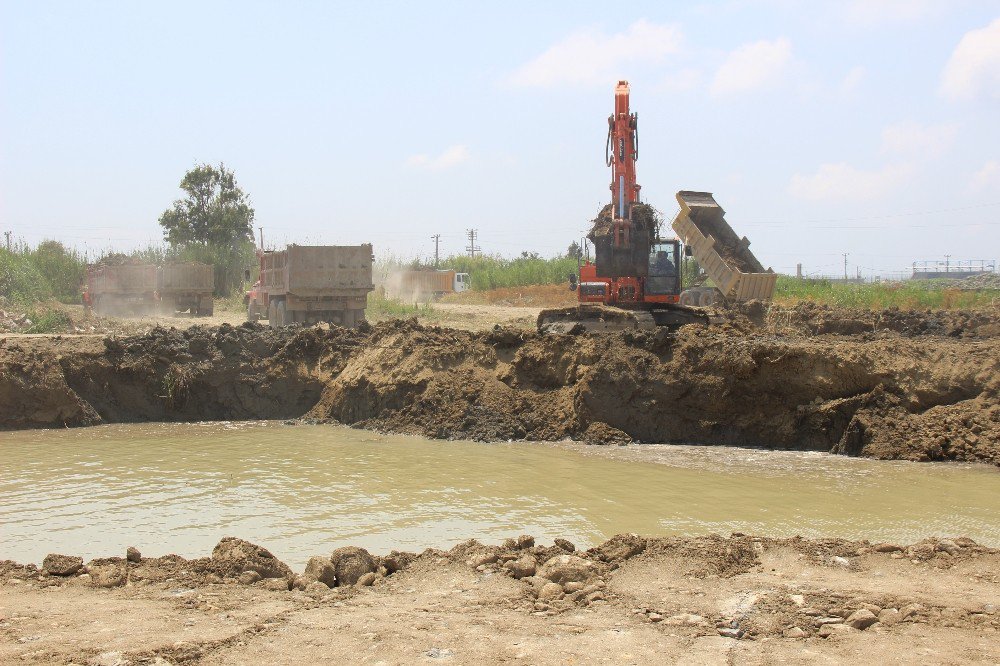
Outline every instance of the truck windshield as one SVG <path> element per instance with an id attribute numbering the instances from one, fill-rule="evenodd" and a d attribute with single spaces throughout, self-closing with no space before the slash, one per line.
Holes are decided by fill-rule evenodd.
<path id="1" fill-rule="evenodd" d="M 679 293 L 679 273 L 678 269 L 679 259 L 679 245 L 675 242 L 653 244 L 650 252 L 646 292 L 653 294 L 668 294 Z"/>

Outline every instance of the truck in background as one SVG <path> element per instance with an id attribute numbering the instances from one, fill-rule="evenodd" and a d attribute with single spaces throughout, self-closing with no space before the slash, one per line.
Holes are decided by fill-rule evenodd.
<path id="1" fill-rule="evenodd" d="M 160 302 L 160 312 L 171 315 L 179 311 L 189 311 L 192 315 L 203 316 L 211 316 L 214 311 L 213 295 L 214 287 L 214 271 L 212 265 L 196 262 L 180 262 L 161 265 L 159 269 L 158 291 Z"/>
<path id="2" fill-rule="evenodd" d="M 114 263 L 105 261 L 87 267 L 83 295 L 84 306 L 98 314 L 116 316 L 160 314 L 172 315 L 178 311 L 190 311 L 192 315 L 209 316 L 213 314 L 214 271 L 212 265 L 196 262 L 171 263 L 161 266 L 127 260 Z"/>
<path id="3" fill-rule="evenodd" d="M 102 316 L 112 316 L 152 314 L 156 309 L 158 302 L 158 268 L 155 264 L 124 262 L 115 264 L 99 263 L 87 267 L 83 297 L 84 306 Z"/>
<path id="4" fill-rule="evenodd" d="M 297 323 L 309 324 L 327 322 L 350 328 L 355 327 L 364 320 L 368 293 L 374 289 L 372 278 L 373 253 L 371 244 L 352 246 L 304 246 L 292 244 L 279 251 L 259 251 L 260 277 L 245 297 L 248 321 L 267 319 L 271 327 Z"/>
<path id="5" fill-rule="evenodd" d="M 440 298 L 445 295 L 452 293 L 458 293 L 469 289 L 471 285 L 469 274 L 457 272 L 453 270 L 406 270 L 396 272 L 390 275 L 387 280 L 385 286 L 387 294 L 395 298 L 405 301 L 423 301 Z"/>

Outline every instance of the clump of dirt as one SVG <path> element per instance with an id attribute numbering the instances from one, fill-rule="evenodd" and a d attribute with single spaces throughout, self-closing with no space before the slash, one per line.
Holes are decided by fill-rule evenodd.
<path id="1" fill-rule="evenodd" d="M 651 241 L 656 237 L 661 221 L 659 215 L 654 208 L 646 204 L 636 203 L 630 207 L 630 249 L 615 248 L 614 230 L 615 212 L 612 204 L 605 205 L 593 221 L 588 237 L 594 243 L 595 261 L 599 277 L 644 276 L 648 270 L 648 253 Z"/>
<path id="2" fill-rule="evenodd" d="M 55 427 L 114 422 L 305 418 L 430 437 L 492 441 L 581 439 L 597 443 L 676 442 L 830 451 L 887 458 L 1000 462 L 1000 339 L 979 334 L 973 337 L 912 332 L 853 336 L 783 337 L 755 332 L 761 312 L 748 305 L 724 326 L 687 326 L 675 333 L 637 331 L 597 335 L 542 335 L 513 329 L 473 332 L 422 326 L 414 321 L 393 320 L 353 330 L 330 327 L 268 329 L 256 324 L 180 330 L 160 327 L 144 335 L 95 339 L 0 340 L 0 428 Z"/>

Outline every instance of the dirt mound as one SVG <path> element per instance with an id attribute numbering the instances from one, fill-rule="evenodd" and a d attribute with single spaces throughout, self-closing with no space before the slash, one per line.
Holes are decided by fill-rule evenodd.
<path id="1" fill-rule="evenodd" d="M 766 331 L 783 335 L 827 335 L 860 336 L 888 331 L 909 337 L 920 336 L 937 336 L 971 338 L 983 338 L 1000 337 L 1000 310 L 935 310 L 918 311 L 894 309 L 874 310 L 836 307 L 806 302 L 788 308 L 758 301 L 743 302 L 723 303 L 719 307 L 728 323 L 735 325 L 745 332 Z"/>
<path id="2" fill-rule="evenodd" d="M 0 415 L 0 428 L 55 427 L 112 422 L 306 418 L 431 437 L 491 441 L 581 439 L 604 443 L 635 441 L 715 444 L 830 451 L 887 458 L 1000 461 L 1000 340 L 989 337 L 899 335 L 886 331 L 858 337 L 781 337 L 741 331 L 760 315 L 748 308 L 741 323 L 718 327 L 687 326 L 675 334 L 664 331 L 572 336 L 545 336 L 508 328 L 474 333 L 396 320 L 354 330 L 321 327 L 272 330 L 253 324 L 181 330 L 158 328 L 145 335 L 104 340 L 0 340 L 0 400 L 9 407 Z M 958 330 L 981 332 L 986 323 Z"/>

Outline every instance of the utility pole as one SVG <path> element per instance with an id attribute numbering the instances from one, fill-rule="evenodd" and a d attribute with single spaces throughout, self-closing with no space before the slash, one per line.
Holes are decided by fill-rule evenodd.
<path id="1" fill-rule="evenodd" d="M 263 230 L 263 228 L 261 225 L 259 228 L 258 226 L 260 238 L 260 249 L 263 253 L 264 249 Z"/>
<path id="2" fill-rule="evenodd" d="M 946 259 L 945 263 L 946 273 L 950 272 L 950 256 L 951 255 L 947 254 L 945 255 Z"/>
<path id="3" fill-rule="evenodd" d="M 11 238 L 12 232 L 10 231 L 5 231 L 4 233 L 6 240 L 6 248 L 8 252 L 11 251 Z"/>
<path id="4" fill-rule="evenodd" d="M 439 245 L 441 234 L 436 234 L 431 237 L 435 243 L 435 258 L 434 265 L 436 269 L 439 264 Z"/>
<path id="5" fill-rule="evenodd" d="M 475 258 L 477 252 L 478 252 L 482 249 L 476 245 L 476 240 L 478 233 L 476 229 L 468 229 L 467 232 L 469 240 L 469 245 L 465 248 L 469 253 L 470 257 Z"/>
<path id="6" fill-rule="evenodd" d="M 844 253 L 843 255 L 844 259 L 844 279 L 847 280 L 848 278 L 847 266 L 848 264 L 848 253 Z"/>

